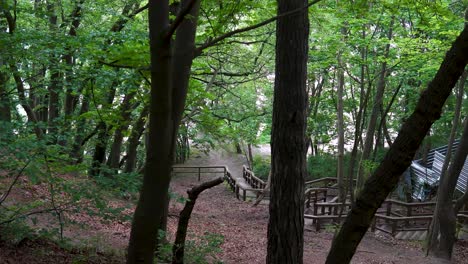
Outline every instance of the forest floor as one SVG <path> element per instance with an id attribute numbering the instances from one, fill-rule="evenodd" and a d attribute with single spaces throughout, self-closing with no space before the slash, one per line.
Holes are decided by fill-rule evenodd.
<path id="1" fill-rule="evenodd" d="M 268 205 L 263 204 L 253 207 L 251 202 L 239 201 L 224 183 L 204 192 L 199 196 L 190 221 L 188 239 L 197 240 L 186 250 L 192 254 L 213 254 L 211 262 L 216 263 L 215 259 L 228 263 L 244 264 L 265 263 L 267 241 Z M 125 249 L 129 236 L 130 222 L 121 222 L 101 223 L 94 217 L 81 212 L 71 216 L 82 225 L 68 225 L 63 234 L 77 245 L 68 250 L 45 239 L 25 239 L 15 246 L 5 241 L 0 243 L 0 264 L 7 263 L 124 263 Z M 396 240 L 390 237 L 368 233 L 361 243 L 351 263 L 412 263 L 441 263 L 424 255 L 421 242 Z M 334 234 L 331 229 L 316 232 L 306 225 L 304 252 L 304 264 L 324 264 Z M 208 155 L 201 154 L 188 161 L 187 165 L 227 165 L 234 175 L 239 178 L 244 160 L 242 156 L 219 151 Z M 175 176 L 171 184 L 171 192 L 184 197 L 187 189 L 199 184 L 195 176 L 182 174 Z M 171 242 L 177 225 L 177 216 L 183 207 L 183 203 L 174 198 L 169 207 L 168 238 Z M 453 263 L 468 263 L 468 241 L 461 240 L 456 243 Z M 31 189 L 21 187 L 14 190 L 9 198 L 15 201 L 31 198 Z M 53 222 L 55 218 L 43 214 L 41 222 Z M 130 202 L 116 199 L 113 203 L 128 206 Z M 209 180 L 211 176 L 203 175 L 202 181 Z M 132 209 L 124 211 L 131 216 Z"/>

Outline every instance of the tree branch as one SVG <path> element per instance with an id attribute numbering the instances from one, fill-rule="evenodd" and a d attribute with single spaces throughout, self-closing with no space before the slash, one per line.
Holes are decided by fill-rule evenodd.
<path id="1" fill-rule="evenodd" d="M 198 0 L 190 0 L 188 4 L 185 6 L 183 8 L 170 26 L 165 36 L 166 39 L 168 39 L 172 37 L 178 27 L 183 21 L 184 20 L 186 15 L 191 11 L 196 2 L 196 1 L 200 1 Z"/>
<path id="2" fill-rule="evenodd" d="M 303 7 L 284 13 L 254 25 L 235 30 L 224 34 L 209 41 L 199 47 L 195 49 L 195 57 L 199 56 L 202 52 L 203 50 L 212 46 L 225 39 L 234 35 L 255 29 L 256 29 L 271 23 L 279 19 L 279 18 L 295 14 L 309 8 L 311 6 L 321 1 L 322 0 L 314 0 Z"/>
<path id="3" fill-rule="evenodd" d="M 211 188 L 220 184 L 224 181 L 224 177 L 219 177 L 207 182 L 205 182 L 188 190 L 187 189 L 188 198 L 183 209 L 180 214 L 175 240 L 172 250 L 173 254 L 172 264 L 183 264 L 184 254 L 185 242 L 187 231 L 188 226 L 192 211 L 195 205 L 196 200 L 201 192 L 207 189 Z"/>

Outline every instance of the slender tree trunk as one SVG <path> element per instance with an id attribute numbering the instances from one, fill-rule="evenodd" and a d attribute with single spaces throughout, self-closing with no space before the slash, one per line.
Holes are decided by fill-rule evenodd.
<path id="1" fill-rule="evenodd" d="M 373 145 L 374 139 L 375 130 L 378 116 L 383 98 L 385 89 L 385 84 L 387 72 L 387 63 L 385 60 L 382 64 L 381 69 L 379 76 L 379 80 L 377 86 L 377 90 L 373 101 L 373 105 L 366 133 L 365 140 L 363 148 L 357 181 L 357 190 L 361 189 L 365 179 L 365 174 L 364 161 L 369 159 Z M 387 37 L 390 41 L 392 39 L 393 23 L 394 19 L 392 18 Z M 386 44 L 384 51 L 384 57 L 387 58 L 389 54 L 390 44 Z"/>
<path id="2" fill-rule="evenodd" d="M 181 10 L 188 10 L 190 19 L 183 14 L 179 14 L 183 20 L 178 27 L 174 47 L 174 57 L 172 57 L 171 36 L 166 35 L 169 28 L 169 0 L 160 1 L 150 0 L 148 9 L 149 17 L 151 68 L 151 90 L 149 134 L 149 143 L 147 147 L 146 165 L 144 171 L 143 185 L 133 219 L 129 245 L 127 263 L 131 264 L 136 263 L 152 264 L 154 254 L 157 244 L 157 235 L 160 228 L 161 219 L 165 217 L 165 203 L 168 191 L 178 130 L 185 104 L 191 65 L 194 55 L 194 42 L 200 1 L 183 0 L 181 4 Z M 180 83 L 176 82 L 177 78 L 181 79 Z M 186 83 L 187 85 L 183 86 L 179 84 Z M 189 47 L 189 50 L 183 48 Z"/>
<path id="3" fill-rule="evenodd" d="M 433 221 L 438 221 L 438 228 L 440 232 L 440 237 L 438 241 L 432 241 L 430 251 L 431 254 L 443 259 L 450 260 L 452 255 L 454 245 L 456 238 L 456 213 L 452 202 L 453 196 L 460 173 L 465 163 L 468 152 L 468 118 L 465 118 L 464 125 L 464 131 L 461 140 L 449 169 L 442 179 L 438 191 L 437 209 L 434 213 Z"/>
<path id="4" fill-rule="evenodd" d="M 464 29 L 448 51 L 440 67 L 433 80 L 429 84 L 427 89 L 423 91 L 414 111 L 403 125 L 397 138 L 381 163 L 370 178 L 366 182 L 356 201 L 338 234 L 334 240 L 326 262 L 328 264 L 344 264 L 350 262 L 358 245 L 368 228 L 376 211 L 397 183 L 401 175 L 409 166 L 417 150 L 433 123 L 440 118 L 443 105 L 463 71 L 468 61 L 468 28 L 466 24 Z"/>
<path id="5" fill-rule="evenodd" d="M 108 125 L 105 120 L 101 119 L 98 124 L 96 128 L 98 132 L 95 146 L 93 154 L 92 162 L 91 167 L 89 171 L 89 174 L 91 177 L 99 175 L 101 171 L 101 166 L 105 164 L 106 156 L 106 152 L 112 126 Z M 109 93 L 104 106 L 109 106 L 113 103 L 117 88 L 117 81 L 113 81 L 110 88 Z"/>
<path id="6" fill-rule="evenodd" d="M 343 203 L 346 199 L 345 194 L 344 169 L 344 112 L 343 108 L 344 86 L 344 70 L 340 67 L 338 70 L 338 76 L 337 99 L 337 120 L 338 140 L 338 144 L 337 149 L 338 147 L 337 164 L 337 179 L 339 195 L 339 201 Z"/>
<path id="7" fill-rule="evenodd" d="M 148 107 L 149 106 L 145 105 L 141 112 L 139 117 L 136 123 L 133 127 L 127 146 L 127 159 L 125 165 L 125 172 L 128 173 L 135 171 L 137 156 L 137 149 L 140 143 L 140 139 L 145 127 L 146 121 L 148 114 Z"/>
<path id="8" fill-rule="evenodd" d="M 450 210 L 453 211 L 453 207 L 451 202 L 453 199 L 453 193 L 456 185 L 449 184 L 455 176 L 458 180 L 458 175 L 453 175 L 447 174 L 447 170 L 450 162 L 451 162 L 452 150 L 458 128 L 458 123 L 460 118 L 463 98 L 463 94 L 467 73 L 465 70 L 459 81 L 457 95 L 457 100 L 455 108 L 455 112 L 452 123 L 452 128 L 449 137 L 447 151 L 443 165 L 439 182 L 440 182 L 437 193 L 437 204 L 434 212 L 434 216 L 430 226 L 427 247 L 428 253 L 446 259 L 450 259 L 451 255 L 451 249 L 440 249 L 442 242 L 442 232 L 444 229 L 446 234 L 452 227 L 455 231 L 455 223 L 453 223 L 453 227 L 447 226 L 442 226 L 442 220 L 446 223 L 452 223 L 451 217 L 453 212 L 449 213 L 446 211 Z M 453 190 L 447 188 L 451 188 L 453 186 Z M 445 236 L 446 240 L 449 237 Z M 451 179 L 444 179 L 448 177 Z"/>
<path id="9" fill-rule="evenodd" d="M 0 134 L 5 135 L 9 135 L 11 131 L 8 130 L 6 124 L 11 122 L 11 113 L 10 96 L 8 91 L 7 90 L 7 85 L 8 77 L 6 73 L 0 72 Z M 0 58 L 0 67 L 4 65 L 2 58 Z M 0 30 L 0 35 L 5 34 L 1 28 Z"/>
<path id="10" fill-rule="evenodd" d="M 78 119 L 76 126 L 76 135 L 73 143 L 72 148 L 70 155 L 70 157 L 74 159 L 75 164 L 78 164 L 82 162 L 83 158 L 83 152 L 82 143 L 84 139 L 84 129 L 87 122 L 85 118 L 81 117 L 89 111 L 89 97 L 88 90 L 86 89 L 83 95 L 80 111 Z"/>
<path id="11" fill-rule="evenodd" d="M 275 88 L 274 93 L 271 148 L 272 152 L 271 183 L 271 191 L 269 209 L 270 214 L 268 228 L 268 242 L 266 262 L 272 264 L 303 263 L 304 193 L 304 182 L 306 174 L 306 144 L 305 139 L 307 107 L 307 62 L 309 25 L 307 8 L 302 12 L 286 17 L 280 17 L 277 21 Z M 307 6 L 307 0 L 277 0 L 279 14 Z"/>
<path id="12" fill-rule="evenodd" d="M 211 188 L 222 183 L 225 180 L 221 177 L 191 188 L 187 191 L 188 195 L 188 199 L 185 203 L 185 205 L 183 209 L 180 213 L 176 235 L 176 236 L 172 250 L 173 254 L 172 264 L 184 264 L 184 259 L 185 243 L 188 226 L 195 203 L 200 193 L 209 188 Z"/>
<path id="13" fill-rule="evenodd" d="M 47 131 L 52 137 L 48 140 L 51 140 L 51 143 L 56 143 L 58 134 L 57 118 L 59 117 L 59 96 L 61 79 L 61 75 L 59 70 L 59 66 L 60 62 L 59 55 L 52 53 L 50 59 L 49 65 L 50 79 L 50 83 L 48 87 L 49 96 L 48 107 L 48 127 Z M 50 33 L 53 37 L 56 35 L 57 27 L 57 16 L 55 10 L 55 1 L 50 1 L 47 5 L 47 10 L 49 14 L 49 27 Z"/>
<path id="14" fill-rule="evenodd" d="M 74 78 L 74 74 L 72 69 L 74 64 L 73 51 L 69 47 L 67 52 L 64 56 L 64 60 L 67 66 L 65 73 L 65 78 L 66 84 L 64 110 L 66 119 L 67 118 L 72 115 L 75 109 L 78 102 L 78 96 L 73 93 L 73 89 L 72 82 Z M 71 16 L 71 23 L 68 35 L 72 37 L 77 37 L 77 30 L 81 24 L 82 12 L 82 6 L 85 0 L 78 0 L 73 10 Z"/>
<path id="15" fill-rule="evenodd" d="M 121 149 L 123 141 L 124 134 L 128 129 L 129 124 L 132 110 L 136 108 L 138 104 L 132 104 L 131 100 L 132 100 L 135 94 L 133 91 L 129 93 L 125 94 L 124 98 L 120 106 L 120 119 L 121 121 L 118 127 L 115 128 L 114 136 L 112 142 L 109 156 L 107 162 L 107 166 L 112 169 L 116 169 L 119 168 L 121 153 Z"/>
<path id="16" fill-rule="evenodd" d="M 358 150 L 360 141 L 360 137 L 362 129 L 362 123 L 364 123 L 364 119 L 363 115 L 364 111 L 367 106 L 367 103 L 370 96 L 370 88 L 366 92 L 364 78 L 365 80 L 365 65 L 364 63 L 361 65 L 360 80 L 360 88 L 359 105 L 359 109 L 356 116 L 356 121 L 355 126 L 353 147 L 351 153 L 348 171 L 348 194 L 349 192 L 351 202 L 354 203 L 354 193 L 353 189 L 354 183 L 354 171 L 357 159 Z M 361 58 L 363 62 L 364 62 L 367 56 L 367 48 L 361 48 Z M 362 33 L 362 38 L 365 39 L 366 33 L 364 29 Z"/>
<path id="17" fill-rule="evenodd" d="M 131 264 L 136 263 L 152 264 L 155 250 L 159 227 L 159 221 L 162 216 L 165 205 L 165 197 L 167 197 L 170 179 L 171 165 L 173 161 L 173 153 L 169 139 L 173 139 L 171 67 L 171 53 L 170 38 L 165 38 L 165 33 L 169 25 L 169 0 L 159 1 L 151 0 L 149 4 L 150 53 L 151 57 L 151 90 L 149 136 L 149 144 L 147 144 L 147 155 L 144 173 L 143 185 L 133 219 L 129 245 L 127 263 Z"/>

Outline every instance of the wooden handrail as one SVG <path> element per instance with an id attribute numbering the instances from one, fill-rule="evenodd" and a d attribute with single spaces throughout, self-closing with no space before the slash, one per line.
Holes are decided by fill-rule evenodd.
<path id="1" fill-rule="evenodd" d="M 242 170 L 243 177 L 246 181 L 249 184 L 255 189 L 263 189 L 266 187 L 266 183 L 262 180 L 260 178 L 256 177 L 253 171 L 252 171 L 244 165 L 243 166 L 243 172 Z"/>

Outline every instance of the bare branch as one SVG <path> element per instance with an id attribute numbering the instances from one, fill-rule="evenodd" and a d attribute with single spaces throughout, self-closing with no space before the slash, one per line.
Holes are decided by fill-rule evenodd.
<path id="1" fill-rule="evenodd" d="M 256 29 L 269 24 L 279 19 L 279 18 L 295 14 L 304 10 L 317 3 L 321 1 L 322 0 L 314 0 L 303 7 L 284 13 L 254 25 L 242 28 L 226 33 L 225 34 L 215 38 L 195 49 L 195 57 L 199 56 L 202 52 L 203 50 L 212 46 L 225 39 L 234 35 Z"/>

